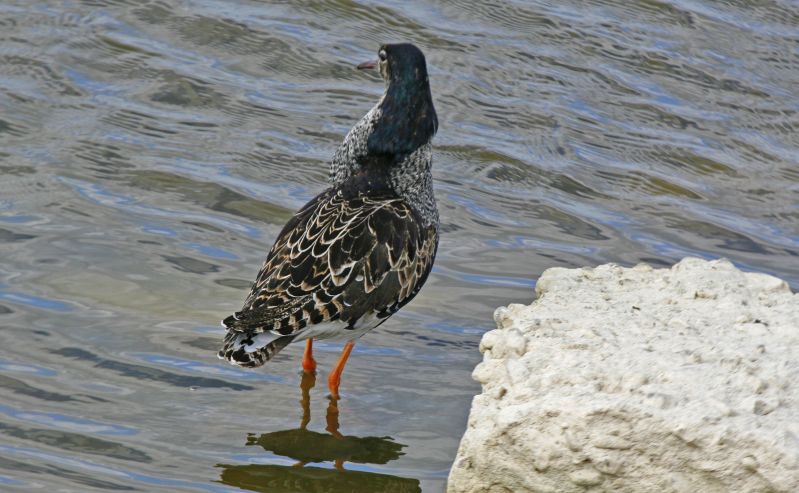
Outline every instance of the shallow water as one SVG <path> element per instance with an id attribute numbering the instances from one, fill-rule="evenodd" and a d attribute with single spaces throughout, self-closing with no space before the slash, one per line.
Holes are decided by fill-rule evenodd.
<path id="1" fill-rule="evenodd" d="M 799 5 L 789 1 L 485 2 L 359 2 L 88 1 L 11 1 L 0 3 L 0 487 L 4 491 L 392 491 L 442 491 L 477 386 L 470 378 L 481 333 L 492 328 L 491 311 L 500 304 L 531 301 L 534 279 L 547 267 L 648 262 L 661 267 L 687 255 L 729 258 L 743 268 L 777 274 L 799 288 Z M 444 233 L 434 274 L 417 300 L 358 344 L 345 373 L 338 407 L 328 402 L 323 378 L 340 350 L 336 344 L 318 344 L 321 381 L 303 397 L 298 370 L 301 347 L 290 347 L 262 371 L 243 371 L 218 362 L 219 319 L 238 308 L 276 232 L 296 208 L 325 187 L 328 160 L 345 132 L 374 102 L 383 88 L 379 78 L 353 70 L 356 63 L 373 58 L 379 42 L 413 41 L 426 51 L 441 128 L 436 138 L 435 177 Z M 330 441 L 336 422 L 343 439 Z"/>

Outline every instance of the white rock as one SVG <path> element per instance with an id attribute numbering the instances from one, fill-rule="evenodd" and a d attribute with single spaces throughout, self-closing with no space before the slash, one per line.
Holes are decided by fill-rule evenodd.
<path id="1" fill-rule="evenodd" d="M 550 268 L 537 280 L 536 299 L 530 306 L 512 305 L 496 310 L 497 330 L 486 333 L 480 347 L 485 359 L 473 373 L 484 389 L 473 401 L 469 422 L 449 478 L 448 492 L 514 491 L 581 492 L 799 492 L 799 295 L 792 294 L 786 282 L 765 274 L 741 272 L 726 260 L 708 261 L 688 257 L 668 270 L 641 265 L 628 269 L 611 264 L 589 269 Z"/>

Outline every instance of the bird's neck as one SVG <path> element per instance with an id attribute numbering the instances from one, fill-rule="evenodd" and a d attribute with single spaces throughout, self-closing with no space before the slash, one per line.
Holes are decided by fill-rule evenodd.
<path id="1" fill-rule="evenodd" d="M 373 108 L 352 127 L 336 151 L 330 169 L 330 180 L 334 186 L 343 184 L 347 180 L 359 173 L 361 167 L 360 162 L 368 154 L 367 141 L 382 113 L 381 106 L 383 97 Z"/>
<path id="2" fill-rule="evenodd" d="M 380 124 L 385 96 L 352 128 L 336 151 L 330 168 L 330 180 L 333 187 L 343 189 L 350 193 L 361 194 L 370 194 L 390 192 L 406 200 L 409 205 L 417 210 L 425 224 L 429 226 L 438 224 L 438 213 L 434 196 L 431 170 L 432 162 L 432 151 L 431 138 L 408 153 L 380 153 L 370 152 L 369 139 Z"/>
<path id="3" fill-rule="evenodd" d="M 429 141 L 403 159 L 402 163 L 391 167 L 389 173 L 389 183 L 393 191 L 406 200 L 411 206 L 417 210 L 426 226 L 435 225 L 437 228 L 439 218 L 433 188 L 433 180 L 431 171 L 432 163 L 432 145 Z"/>

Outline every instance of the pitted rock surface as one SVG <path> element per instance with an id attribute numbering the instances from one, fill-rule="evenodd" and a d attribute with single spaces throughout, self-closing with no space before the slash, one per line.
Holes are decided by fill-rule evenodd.
<path id="1" fill-rule="evenodd" d="M 627 269 L 612 264 L 580 269 L 551 268 L 543 273 L 536 286 L 536 300 L 530 305 L 512 305 L 495 310 L 497 329 L 485 334 L 479 347 L 484 357 L 472 376 L 483 385 L 483 393 L 474 398 L 468 426 L 449 477 L 448 492 L 504 491 L 563 492 L 799 492 L 799 299 L 782 280 L 765 274 L 742 272 L 726 260 L 706 261 L 688 257 L 669 269 L 654 269 L 646 264 Z"/>

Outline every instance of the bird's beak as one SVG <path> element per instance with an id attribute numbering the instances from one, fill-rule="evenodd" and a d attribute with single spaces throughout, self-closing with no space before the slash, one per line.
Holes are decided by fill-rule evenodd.
<path id="1" fill-rule="evenodd" d="M 378 65 L 378 61 L 369 61 L 360 64 L 355 67 L 359 70 L 369 70 L 376 69 Z"/>

